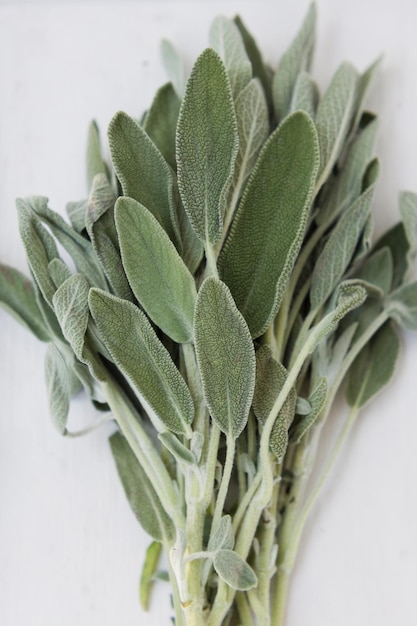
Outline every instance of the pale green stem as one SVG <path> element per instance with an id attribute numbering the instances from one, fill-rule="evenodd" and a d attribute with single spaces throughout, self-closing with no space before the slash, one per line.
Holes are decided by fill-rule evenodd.
<path id="1" fill-rule="evenodd" d="M 226 456 L 221 481 L 216 501 L 215 509 L 213 517 L 211 534 L 215 533 L 223 513 L 224 506 L 226 499 L 233 469 L 236 446 L 236 439 L 232 436 L 228 435 L 226 439 Z"/>
<path id="2" fill-rule="evenodd" d="M 212 244 L 206 239 L 205 246 L 205 251 L 207 266 L 207 271 L 208 275 L 218 278 L 219 277 L 218 272 L 216 260 L 216 256 L 214 248 Z"/>
<path id="3" fill-rule="evenodd" d="M 252 615 L 251 609 L 246 596 L 243 592 L 238 592 L 236 595 L 235 600 L 240 619 L 242 626 L 254 626 L 253 613 Z"/>

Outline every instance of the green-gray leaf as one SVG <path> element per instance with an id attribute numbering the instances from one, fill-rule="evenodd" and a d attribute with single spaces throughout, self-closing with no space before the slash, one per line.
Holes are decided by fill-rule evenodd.
<path id="1" fill-rule="evenodd" d="M 252 67 L 246 52 L 242 38 L 238 28 L 233 21 L 223 16 L 217 16 L 212 22 L 209 33 L 209 44 L 218 54 L 224 63 L 228 74 L 234 98 L 236 98 L 242 90 L 252 78 Z"/>
<path id="2" fill-rule="evenodd" d="M 255 391 L 253 399 L 253 410 L 258 420 L 264 425 L 276 400 L 287 378 L 288 373 L 285 367 L 273 358 L 270 350 L 268 346 L 264 345 L 256 352 L 256 380 Z M 297 393 L 293 387 L 287 397 L 275 421 L 271 434 L 270 443 L 270 447 L 277 458 L 280 463 L 287 449 L 288 441 L 288 430 L 292 422 L 294 417 L 297 399 Z"/>
<path id="3" fill-rule="evenodd" d="M 83 360 L 84 339 L 87 328 L 89 315 L 88 302 L 89 284 L 83 275 L 79 274 L 75 274 L 69 278 L 58 288 L 53 297 L 53 306 L 64 336 L 70 344 L 79 360 Z"/>
<path id="4" fill-rule="evenodd" d="M 171 83 L 167 83 L 158 90 L 155 96 L 151 106 L 145 118 L 143 125 L 144 129 L 172 169 L 176 171 L 175 148 L 175 140 L 177 123 L 181 102 L 174 89 Z"/>
<path id="5" fill-rule="evenodd" d="M 264 332 L 275 315 L 283 297 L 288 279 L 301 245 L 312 199 L 315 181 L 319 163 L 318 143 L 314 124 L 305 112 L 296 112 L 287 118 L 269 138 L 262 149 L 252 174 L 248 182 L 232 223 L 231 230 L 219 257 L 219 276 L 228 284 L 239 309 L 245 317 L 254 338 L 259 336 Z"/>
<path id="6" fill-rule="evenodd" d="M 215 552 L 221 549 L 227 549 L 231 550 L 234 546 L 234 539 L 230 515 L 226 515 L 221 518 L 216 530 L 210 538 L 207 548 L 208 552 Z"/>
<path id="7" fill-rule="evenodd" d="M 177 144 L 178 184 L 185 210 L 198 237 L 204 242 L 214 243 L 220 238 L 228 188 L 232 178 L 234 165 L 238 150 L 238 138 L 237 127 L 230 84 L 224 64 L 214 50 L 208 48 L 198 57 L 187 83 L 186 93 L 181 107 L 177 129 Z"/>
<path id="8" fill-rule="evenodd" d="M 125 438 L 119 433 L 115 433 L 109 439 L 112 452 L 121 481 L 127 498 L 133 512 L 144 530 L 157 541 L 172 540 L 175 534 L 170 518 L 164 509 L 152 485 L 135 456 Z"/>
<path id="9" fill-rule="evenodd" d="M 312 3 L 301 27 L 295 38 L 288 49 L 281 58 L 273 80 L 273 98 L 276 117 L 279 122 L 290 112 L 292 95 L 297 78 L 300 72 L 304 70 L 309 70 L 312 58 L 315 39 L 316 11 L 315 5 Z"/>
<path id="10" fill-rule="evenodd" d="M 69 269 L 65 263 L 59 258 L 55 258 L 50 261 L 48 265 L 48 273 L 56 288 L 57 289 L 64 282 L 71 277 L 71 273 Z"/>
<path id="11" fill-rule="evenodd" d="M 68 360 L 55 344 L 49 343 L 45 358 L 45 374 L 49 406 L 49 410 L 54 424 L 60 434 L 66 434 L 66 428 L 70 404 L 70 399 L 74 392 L 79 390 L 81 386 L 77 378 L 69 365 Z"/>
<path id="12" fill-rule="evenodd" d="M 325 404 L 327 398 L 328 386 L 326 377 L 320 377 L 318 380 L 309 398 L 309 402 L 311 406 L 311 411 L 300 419 L 295 422 L 290 430 L 290 441 L 294 443 L 299 443 L 301 440 L 318 419 Z"/>
<path id="13" fill-rule="evenodd" d="M 177 436 L 167 430 L 166 432 L 159 433 L 158 437 L 165 447 L 169 450 L 176 460 L 176 461 L 180 463 L 184 463 L 188 465 L 196 465 L 196 458 L 194 454 L 179 440 Z"/>
<path id="14" fill-rule="evenodd" d="M 68 202 L 66 205 L 66 212 L 72 226 L 76 232 L 81 233 L 85 228 L 85 219 L 87 211 L 88 205 L 88 198 L 83 200 L 74 202 Z"/>
<path id="15" fill-rule="evenodd" d="M 0 305 L 4 308 L 23 325 L 36 335 L 36 337 L 42 341 L 49 341 L 50 336 L 37 302 L 34 288 L 32 282 L 25 276 L 15 269 L 0 263 Z"/>
<path id="16" fill-rule="evenodd" d="M 162 544 L 157 541 L 153 541 L 147 549 L 141 574 L 140 581 L 140 600 L 141 606 L 144 611 L 148 610 L 151 589 L 155 581 L 159 560 L 162 549 Z"/>
<path id="17" fill-rule="evenodd" d="M 346 394 L 348 403 L 352 406 L 362 407 L 389 382 L 394 372 L 397 359 L 399 353 L 400 345 L 399 339 L 395 330 L 391 322 L 386 322 L 378 331 L 371 340 L 358 355 L 351 367 L 348 374 Z"/>
<path id="18" fill-rule="evenodd" d="M 116 203 L 115 216 L 123 263 L 129 282 L 134 294 L 149 316 L 165 333 L 178 343 L 185 343 L 191 341 L 193 333 L 194 308 L 197 294 L 194 279 L 163 229 L 148 209 L 131 198 L 119 198 Z"/>
<path id="19" fill-rule="evenodd" d="M 387 294 L 391 288 L 393 277 L 393 261 L 391 252 L 389 247 L 387 245 L 371 254 L 365 261 L 359 271 L 355 273 L 355 277 L 374 285 L 381 290 L 382 294 Z"/>
<path id="20" fill-rule="evenodd" d="M 417 330 L 417 280 L 415 282 L 403 285 L 396 289 L 387 300 L 386 304 L 386 308 L 391 318 L 395 320 L 400 326 L 408 330 Z"/>
<path id="21" fill-rule="evenodd" d="M 214 568 L 219 576 L 223 580 L 233 589 L 242 591 L 246 591 L 256 586 L 258 581 L 255 573 L 251 567 L 245 562 L 239 554 L 229 549 L 221 549 L 214 555 L 213 564 Z"/>
<path id="22" fill-rule="evenodd" d="M 394 288 L 398 286 L 403 282 L 404 276 L 407 270 L 407 255 L 409 248 L 409 244 L 406 235 L 403 223 L 399 222 L 391 228 L 379 239 L 375 245 L 374 250 L 378 250 L 384 247 L 389 247 L 393 260 L 393 274 L 392 287 Z"/>
<path id="23" fill-rule="evenodd" d="M 342 277 L 352 257 L 370 213 L 374 190 L 372 186 L 360 196 L 342 216 L 330 235 L 315 265 L 312 277 L 312 285 L 310 291 L 310 300 L 312 309 L 316 310 L 326 301 Z"/>
<path id="24" fill-rule="evenodd" d="M 108 133 L 113 163 L 118 177 L 122 186 L 123 194 L 132 198 L 141 203 L 149 209 L 167 233 L 171 240 L 175 240 L 174 232 L 173 175 L 168 165 L 159 150 L 142 127 L 132 118 L 123 112 L 117 112 L 110 123 Z"/>
<path id="25" fill-rule="evenodd" d="M 345 144 L 345 140 L 351 126 L 354 109 L 358 79 L 358 74 L 354 67 L 347 63 L 343 63 L 336 72 L 327 90 L 323 96 L 317 109 L 316 124 L 319 139 L 321 160 L 320 171 L 317 188 L 321 187 L 331 172 Z"/>
<path id="26" fill-rule="evenodd" d="M 96 122 L 92 121 L 89 126 L 87 146 L 87 178 L 88 190 L 90 189 L 93 179 L 96 174 L 102 174 L 107 175 L 107 168 L 102 156 L 100 142 L 99 130 Z"/>
<path id="27" fill-rule="evenodd" d="M 149 321 L 144 313 L 132 303 L 125 301 L 100 290 L 91 289 L 89 299 L 90 309 L 104 344 L 121 371 L 132 383 L 145 406 L 169 429 L 178 434 L 184 433 L 190 436 L 190 427 L 194 414 L 194 406 L 188 387 L 173 362 L 169 353 L 159 340 Z"/>
<path id="28" fill-rule="evenodd" d="M 177 51 L 169 40 L 163 39 L 160 46 L 162 61 L 169 80 L 172 84 L 179 99 L 182 99 L 184 95 L 186 79 L 184 63 Z"/>
<path id="29" fill-rule="evenodd" d="M 317 85 L 308 73 L 303 71 L 298 76 L 294 88 L 291 101 L 290 112 L 293 112 L 299 110 L 303 110 L 309 114 L 314 119 L 319 99 L 319 93 Z"/>
<path id="30" fill-rule="evenodd" d="M 405 232 L 409 246 L 407 253 L 408 270 L 412 268 L 417 257 L 417 194 L 409 191 L 405 191 L 400 194 L 400 210 Z"/>
<path id="31" fill-rule="evenodd" d="M 253 395 L 255 380 L 255 357 L 253 345 L 247 324 L 238 310 L 226 285 L 217 279 L 210 277 L 204 281 L 198 293 L 195 314 L 195 345 L 198 364 L 202 380 L 204 395 L 212 418 L 222 431 L 229 436 L 237 438 L 246 425 Z"/>

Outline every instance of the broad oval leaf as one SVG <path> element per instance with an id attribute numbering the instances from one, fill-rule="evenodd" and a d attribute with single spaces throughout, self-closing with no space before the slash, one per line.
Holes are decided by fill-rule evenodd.
<path id="1" fill-rule="evenodd" d="M 232 550 L 228 549 L 221 549 L 215 553 L 213 561 L 214 568 L 219 576 L 223 580 L 233 589 L 243 591 L 249 590 L 257 585 L 258 580 L 254 571 L 240 555 Z"/>
<path id="2" fill-rule="evenodd" d="M 157 541 L 174 540 L 175 532 L 171 520 L 162 505 L 152 485 L 126 440 L 120 433 L 116 432 L 109 439 L 112 453 L 115 460 L 119 476 L 128 501 L 133 512 L 144 530 Z"/>
<path id="3" fill-rule="evenodd" d="M 171 170 L 160 152 L 143 128 L 132 118 L 123 112 L 117 112 L 110 123 L 108 133 L 112 159 L 116 173 L 121 183 L 124 195 L 132 198 L 141 203 L 150 210 L 169 236 L 171 240 L 175 240 L 174 225 L 173 186 L 174 182 Z"/>
<path id="4" fill-rule="evenodd" d="M 116 203 L 115 217 L 123 264 L 131 287 L 137 299 L 157 326 L 178 343 L 185 343 L 191 341 L 193 334 L 193 324 L 194 310 L 197 293 L 193 277 L 182 260 L 166 233 L 148 209 L 131 198 L 119 198 Z"/>
<path id="5" fill-rule="evenodd" d="M 253 395 L 255 380 L 255 357 L 253 345 L 247 324 L 238 310 L 226 285 L 217 279 L 210 277 L 204 281 L 198 293 L 195 314 L 195 343 L 197 359 L 202 381 L 204 394 L 212 418 L 225 434 L 237 438 L 246 425 Z"/>
<path id="6" fill-rule="evenodd" d="M 400 347 L 400 342 L 397 334 L 391 322 L 388 321 L 381 327 L 370 341 L 359 354 L 349 370 L 347 382 L 346 396 L 348 403 L 352 406 L 362 407 L 388 383 L 394 372 Z"/>
<path id="7" fill-rule="evenodd" d="M 80 274 L 75 274 L 63 282 L 53 296 L 53 306 L 64 336 L 72 347 L 77 357 L 83 361 L 83 352 L 85 335 L 87 328 L 89 316 L 88 300 L 89 288 L 88 282 L 84 276 Z"/>
<path id="8" fill-rule="evenodd" d="M 214 243 L 221 237 L 223 218 L 226 206 L 226 195 L 232 178 L 234 165 L 238 149 L 238 138 L 237 127 L 230 84 L 224 64 L 214 50 L 208 48 L 198 57 L 188 81 L 185 96 L 181 106 L 177 129 L 177 146 L 176 150 L 178 183 L 182 202 L 197 236 L 204 242 Z"/>
<path id="9" fill-rule="evenodd" d="M 260 336 L 266 329 L 276 313 L 285 291 L 286 285 L 302 242 L 313 193 L 319 162 L 318 143 L 314 124 L 305 112 L 296 112 L 287 118 L 269 138 L 262 148 L 253 172 L 248 182 L 232 223 L 230 232 L 219 257 L 219 275 L 229 287 L 239 309 L 245 317 L 254 338 Z"/>
<path id="10" fill-rule="evenodd" d="M 252 78 L 252 67 L 246 52 L 241 35 L 238 28 L 234 22 L 224 16 L 217 16 L 213 21 L 210 28 L 209 37 L 209 44 L 219 55 L 223 61 L 228 74 L 234 98 L 236 98 L 242 90 Z"/>
<path id="11" fill-rule="evenodd" d="M 184 433 L 190 435 L 190 425 L 194 417 L 194 405 L 187 385 L 173 362 L 169 353 L 159 340 L 145 314 L 135 305 L 97 289 L 91 289 L 89 297 L 90 310 L 104 344 L 115 362 L 123 373 L 131 382 L 145 406 L 167 428 L 178 434 Z"/>

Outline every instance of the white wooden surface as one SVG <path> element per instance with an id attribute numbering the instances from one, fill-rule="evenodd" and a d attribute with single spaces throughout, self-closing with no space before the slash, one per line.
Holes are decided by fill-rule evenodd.
<path id="1" fill-rule="evenodd" d="M 51 207 L 63 212 L 66 201 L 85 197 L 83 161 L 86 129 L 92 116 L 98 120 L 104 136 L 109 119 L 118 108 L 138 116 L 149 104 L 156 89 L 165 79 L 157 53 L 160 37 L 169 37 L 190 63 L 206 44 L 209 20 L 220 12 L 231 16 L 239 12 L 257 38 L 267 59 L 274 64 L 301 22 L 308 3 L 303 0 L 222 2 L 45 3 L 8 3 L 0 8 L 0 259 L 25 270 L 24 254 L 18 236 L 14 197 L 35 194 L 49 195 Z M 135 521 L 122 495 L 107 445 L 108 427 L 80 441 L 60 439 L 49 423 L 43 379 L 43 346 L 0 310 L 0 624 L 7 626 L 158 626 L 169 623 L 170 612 L 167 586 L 157 584 L 151 614 L 143 614 L 137 604 L 139 570 L 148 540 Z M 288 626 L 390 626 L 395 623 L 407 626 L 416 624 L 415 583 L 417 578 L 416 513 L 417 446 L 416 385 L 417 340 L 409 334 L 394 382 L 364 414 L 311 520 L 295 574 L 288 618 Z M 369 104 L 381 115 L 379 150 L 384 170 L 375 205 L 378 233 L 397 219 L 397 190 L 417 188 L 417 50 L 415 41 L 416 5 L 412 0 L 368 1 L 321 0 L 315 73 L 323 88 L 340 61 L 348 58 L 362 70 L 381 52 L 386 53 L 381 73 Z M 76 399 L 71 416 L 73 427 L 90 422 L 91 410 L 83 400 Z"/>

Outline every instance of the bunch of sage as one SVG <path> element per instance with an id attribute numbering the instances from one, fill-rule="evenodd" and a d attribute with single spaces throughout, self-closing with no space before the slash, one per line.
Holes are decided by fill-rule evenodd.
<path id="1" fill-rule="evenodd" d="M 364 107 L 377 62 L 361 75 L 350 63 L 342 63 L 322 96 L 310 73 L 315 36 L 315 8 L 312 4 L 300 30 L 274 70 L 265 64 L 254 40 L 241 19 L 216 18 L 210 27 L 209 46 L 197 59 L 186 82 L 183 63 L 171 43 L 163 42 L 162 51 L 170 82 L 160 88 L 140 121 L 120 111 L 111 120 L 108 133 L 112 165 L 103 158 L 97 124 L 90 124 L 87 155 L 88 198 L 67 205 L 69 223 L 49 207 L 46 197 L 17 200 L 21 235 L 32 280 L 11 267 L 0 265 L 0 303 L 47 345 L 45 366 L 50 412 L 60 434 L 73 437 L 67 419 L 72 396 L 82 390 L 101 414 L 96 426 L 113 419 L 116 428 L 109 441 L 125 493 L 138 520 L 153 539 L 145 556 L 141 582 L 141 602 L 147 607 L 154 577 L 170 577 L 176 626 L 284 625 L 288 584 L 304 525 L 324 482 L 359 412 L 392 377 L 399 350 L 398 328 L 417 330 L 417 283 L 411 278 L 417 253 L 417 195 L 409 191 L 399 195 L 401 220 L 374 244 L 371 207 L 380 165 L 373 151 L 378 119 Z M 311 487 L 309 478 L 316 462 L 319 440 L 342 385 L 350 409 L 318 482 Z M 168 572 L 159 571 L 160 550 L 165 550 Z M 72 258 L 73 267 L 63 260 L 59 246 Z"/>

